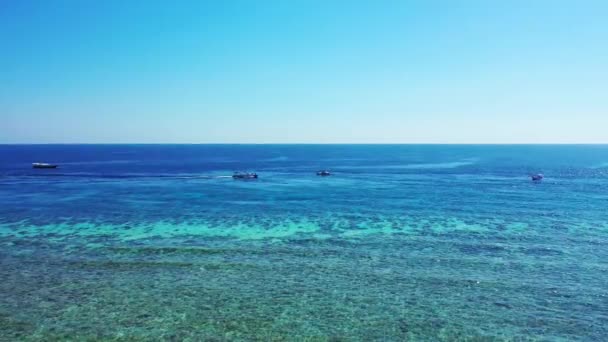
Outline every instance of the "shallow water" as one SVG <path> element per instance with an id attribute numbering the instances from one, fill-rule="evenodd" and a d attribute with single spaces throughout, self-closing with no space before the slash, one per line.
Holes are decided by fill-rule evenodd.
<path id="1" fill-rule="evenodd" d="M 603 340 L 608 332 L 608 146 L 271 145 L 3 145 L 0 154 L 0 340 L 106 339 L 123 340 L 384 340 L 551 340 Z M 253 170 L 261 176 L 257 181 L 235 181 L 229 177 L 234 170 Z M 37 161 L 60 163 L 57 170 L 32 170 L 29 163 Z M 530 182 L 528 173 L 544 172 L 546 179 L 539 183 Z M 319 168 L 335 172 L 328 178 L 314 175 Z"/>

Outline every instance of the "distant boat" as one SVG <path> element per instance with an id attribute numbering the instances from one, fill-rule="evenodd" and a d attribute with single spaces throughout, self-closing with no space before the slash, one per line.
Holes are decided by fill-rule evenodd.
<path id="1" fill-rule="evenodd" d="M 321 170 L 316 173 L 319 176 L 329 176 L 332 174 L 327 170 Z"/>
<path id="2" fill-rule="evenodd" d="M 536 174 L 532 175 L 531 176 L 532 181 L 541 181 L 544 177 L 544 175 L 539 173 L 540 174 Z"/>
<path id="3" fill-rule="evenodd" d="M 42 169 L 53 169 L 58 167 L 59 166 L 55 164 L 43 163 L 33 163 L 32 166 L 33 168 Z"/>
<path id="4" fill-rule="evenodd" d="M 257 179 L 258 177 L 259 176 L 255 173 L 243 172 L 235 172 L 232 177 L 232 178 L 237 179 Z"/>

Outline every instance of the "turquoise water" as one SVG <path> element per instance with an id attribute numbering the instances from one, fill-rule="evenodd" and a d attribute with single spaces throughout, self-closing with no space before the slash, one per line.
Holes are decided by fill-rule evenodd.
<path id="1" fill-rule="evenodd" d="M 0 155 L 0 340 L 188 340 L 427 341 L 446 340 L 489 341 L 497 340 L 604 341 L 608 325 L 608 146 L 286 145 L 2 145 Z M 261 179 L 240 182 L 229 177 L 235 169 L 256 171 Z M 59 162 L 57 170 L 32 170 L 31 161 Z M 543 182 L 532 183 L 527 175 L 541 171 L 546 177 Z M 328 178 L 314 175 L 319 168 L 335 172 Z"/>

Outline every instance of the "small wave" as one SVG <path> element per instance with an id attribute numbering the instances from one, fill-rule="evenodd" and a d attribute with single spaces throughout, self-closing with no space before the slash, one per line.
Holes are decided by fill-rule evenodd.
<path id="1" fill-rule="evenodd" d="M 371 165 L 351 166 L 347 167 L 350 169 L 385 169 L 389 170 L 402 169 L 451 169 L 475 164 L 476 162 L 473 160 L 463 160 L 461 161 L 450 162 L 436 163 L 423 163 L 415 164 L 393 165 Z"/>
<path id="2" fill-rule="evenodd" d="M 476 164 L 474 161 L 458 161 L 456 162 L 433 163 L 411 164 L 405 165 L 401 168 L 410 169 L 449 169 Z"/>
<path id="3" fill-rule="evenodd" d="M 176 174 L 105 174 L 83 173 L 27 173 L 25 174 L 6 174 L 5 177 L 24 178 L 48 178 L 46 177 L 55 178 L 53 177 L 62 178 L 76 178 L 83 179 L 81 178 L 100 179 L 211 179 L 232 178 L 232 176 L 224 175 L 206 175 Z"/>
<path id="4" fill-rule="evenodd" d="M 266 162 L 275 162 L 288 161 L 289 159 L 288 157 L 284 156 L 276 156 L 278 157 L 274 157 L 261 160 L 261 161 Z"/>
<path id="5" fill-rule="evenodd" d="M 61 165 L 75 165 L 73 166 L 82 165 L 104 165 L 125 164 L 131 164 L 141 162 L 138 160 L 107 160 L 105 161 L 83 161 L 65 162 L 61 162 Z"/>
<path id="6" fill-rule="evenodd" d="M 595 169 L 608 168 L 608 162 L 602 162 L 602 163 L 592 166 L 591 165 L 591 169 Z"/>

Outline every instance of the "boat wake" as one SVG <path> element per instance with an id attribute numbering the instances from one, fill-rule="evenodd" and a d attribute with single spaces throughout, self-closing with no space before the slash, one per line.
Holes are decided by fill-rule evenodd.
<path id="1" fill-rule="evenodd" d="M 34 173 L 12 174 L 3 174 L 3 178 L 21 179 L 42 178 L 64 178 L 87 179 L 228 179 L 233 177 L 229 175 L 210 175 L 188 174 L 115 174 L 81 173 L 58 173 L 54 172 L 52 173 Z"/>

